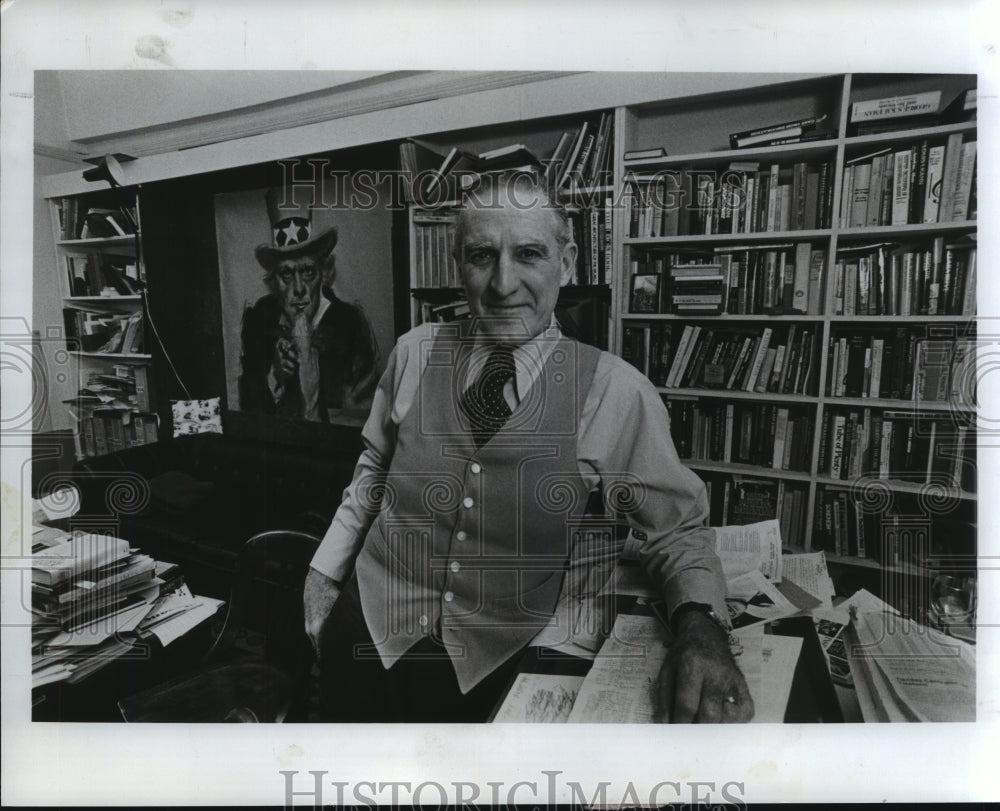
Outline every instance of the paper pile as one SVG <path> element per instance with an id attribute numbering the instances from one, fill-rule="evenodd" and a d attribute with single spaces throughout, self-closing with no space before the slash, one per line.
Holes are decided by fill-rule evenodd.
<path id="1" fill-rule="evenodd" d="M 846 636 L 848 656 L 863 717 L 866 722 L 976 721 L 976 660 L 974 647 L 914 621 L 881 611 L 869 612 L 854 611 Z"/>
<path id="2" fill-rule="evenodd" d="M 139 640 L 155 634 L 165 646 L 214 613 L 222 601 L 193 597 L 184 585 L 182 576 L 175 565 L 161 563 L 130 548 L 125 540 L 106 535 L 79 533 L 51 546 L 42 545 L 32 556 L 32 671 L 34 687 L 57 681 L 77 682 L 128 653 Z"/>

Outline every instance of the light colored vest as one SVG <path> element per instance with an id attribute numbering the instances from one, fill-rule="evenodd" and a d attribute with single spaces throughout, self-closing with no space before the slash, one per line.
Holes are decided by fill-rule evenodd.
<path id="1" fill-rule="evenodd" d="M 579 474 L 577 450 L 578 422 L 601 352 L 566 338 L 558 340 L 536 381 L 502 429 L 478 451 L 471 438 L 468 421 L 458 406 L 467 375 L 471 344 L 454 328 L 445 328 L 421 350 L 428 353 L 416 400 L 398 428 L 396 450 L 385 482 L 373 483 L 372 498 L 381 498 L 381 507 L 355 564 L 362 606 L 378 654 L 388 668 L 423 636 L 440 633 L 464 693 L 526 644 L 549 621 L 559 596 L 570 550 L 571 524 L 586 508 L 587 489 Z"/>

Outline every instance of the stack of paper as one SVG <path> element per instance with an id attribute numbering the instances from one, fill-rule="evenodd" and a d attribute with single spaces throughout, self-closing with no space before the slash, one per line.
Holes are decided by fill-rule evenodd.
<path id="1" fill-rule="evenodd" d="M 127 653 L 139 637 L 155 633 L 165 645 L 213 613 L 221 602 L 191 596 L 175 567 L 166 566 L 130 548 L 125 540 L 106 535 L 79 533 L 53 546 L 42 546 L 32 555 L 32 655 L 33 687 L 61 680 L 75 683 Z"/>
<path id="2" fill-rule="evenodd" d="M 865 721 L 976 721 L 976 664 L 974 647 L 907 619 L 880 611 L 872 612 L 854 612 L 848 631 L 847 649 L 859 703 Z"/>

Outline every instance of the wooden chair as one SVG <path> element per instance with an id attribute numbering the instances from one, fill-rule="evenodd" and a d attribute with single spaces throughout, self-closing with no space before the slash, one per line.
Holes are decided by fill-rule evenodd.
<path id="1" fill-rule="evenodd" d="M 238 558 L 228 609 L 222 629 L 202 661 L 201 670 L 117 702 L 124 719 L 129 722 L 264 722 L 279 723 L 289 720 L 304 720 L 310 671 L 313 661 L 313 650 L 304 630 L 302 596 L 304 579 L 320 539 L 301 531 L 277 530 L 260 533 L 246 542 Z M 244 652 L 235 644 L 240 632 L 255 626 L 263 629 L 263 651 Z"/>

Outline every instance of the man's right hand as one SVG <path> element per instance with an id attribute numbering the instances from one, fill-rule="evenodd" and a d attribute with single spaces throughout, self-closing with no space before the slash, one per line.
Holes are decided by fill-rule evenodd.
<path id="1" fill-rule="evenodd" d="M 297 349 L 293 340 L 282 336 L 276 341 L 274 357 L 272 361 L 272 371 L 276 380 L 282 384 L 286 378 L 297 375 L 299 362 Z"/>
<path id="2" fill-rule="evenodd" d="M 303 597 L 304 607 L 305 630 L 312 644 L 318 661 L 320 657 L 320 638 L 323 626 L 340 594 L 340 588 L 336 581 L 314 569 L 310 568 L 305 580 Z"/>

